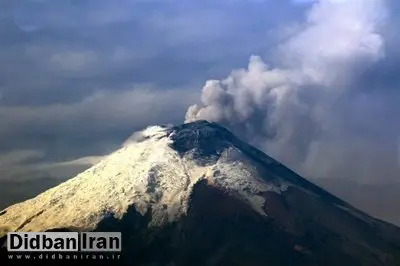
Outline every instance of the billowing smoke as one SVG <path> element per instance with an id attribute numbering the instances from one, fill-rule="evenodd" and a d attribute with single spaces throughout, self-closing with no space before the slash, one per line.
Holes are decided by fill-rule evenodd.
<path id="1" fill-rule="evenodd" d="M 359 175 L 373 174 L 369 168 L 378 171 L 377 166 L 373 164 L 374 157 L 365 157 L 370 152 L 378 156 L 379 152 L 384 153 L 384 147 L 380 150 L 371 146 L 371 139 L 359 137 L 344 126 L 346 117 L 339 104 L 351 91 L 354 81 L 373 64 L 385 57 L 385 48 L 384 37 L 380 33 L 387 19 L 385 0 L 320 0 L 314 2 L 307 15 L 307 19 L 291 37 L 276 49 L 274 59 L 278 58 L 278 68 L 269 66 L 258 56 L 252 56 L 247 69 L 234 70 L 226 79 L 207 81 L 202 92 L 202 106 L 194 105 L 189 108 L 186 115 L 186 122 L 201 119 L 219 122 L 227 126 L 234 132 L 303 174 L 310 176 Z M 353 161 L 358 156 L 364 156 L 364 161 Z M 367 168 L 359 164 L 369 164 Z M 392 167 L 398 167 L 397 162 Z"/>

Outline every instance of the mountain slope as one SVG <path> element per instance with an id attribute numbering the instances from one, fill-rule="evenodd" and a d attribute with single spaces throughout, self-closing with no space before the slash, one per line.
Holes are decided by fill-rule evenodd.
<path id="1" fill-rule="evenodd" d="M 372 218 L 302 178 L 276 161 L 235 137 L 232 133 L 217 124 L 204 121 L 199 121 L 171 128 L 157 126 L 146 129 L 100 163 L 71 179 L 29 200 L 9 207 L 0 213 L 0 237 L 5 235 L 7 231 L 86 230 L 101 231 L 123 231 L 123 263 L 139 265 L 396 265 L 396 254 L 400 254 L 400 232 L 398 228 Z"/>

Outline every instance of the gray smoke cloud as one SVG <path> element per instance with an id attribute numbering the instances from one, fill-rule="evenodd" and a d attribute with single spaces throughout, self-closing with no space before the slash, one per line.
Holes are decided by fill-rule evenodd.
<path id="1" fill-rule="evenodd" d="M 186 114 L 186 122 L 202 119 L 219 122 L 225 125 L 243 138 L 305 175 L 315 177 L 342 176 L 368 177 L 395 176 L 399 169 L 397 158 L 397 139 L 395 134 L 388 134 L 378 125 L 367 128 L 370 132 L 378 131 L 377 135 L 371 137 L 349 127 L 352 121 L 368 121 L 367 117 L 361 117 L 359 108 L 363 108 L 361 112 L 368 116 L 373 107 L 362 103 L 360 99 L 352 99 L 352 89 L 356 80 L 375 63 L 385 58 L 385 42 L 383 33 L 388 17 L 385 0 L 320 0 L 314 2 L 308 13 L 305 21 L 294 34 L 274 51 L 274 67 L 268 66 L 260 56 L 252 56 L 247 69 L 234 70 L 225 80 L 208 80 L 202 90 L 201 105 L 190 106 Z"/>

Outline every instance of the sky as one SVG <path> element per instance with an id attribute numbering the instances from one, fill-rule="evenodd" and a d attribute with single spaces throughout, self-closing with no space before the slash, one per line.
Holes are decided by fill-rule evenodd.
<path id="1" fill-rule="evenodd" d="M 159 0 L 0 0 L 0 182 L 20 182 L 52 178 L 65 179 L 95 163 L 105 155 L 116 149 L 133 133 L 149 125 L 170 123 L 177 124 L 198 119 L 207 119 L 221 123 L 246 140 L 305 176 L 315 178 L 344 178 L 365 182 L 399 181 L 400 167 L 400 76 L 399 36 L 395 33 L 399 23 L 395 11 L 399 4 L 394 0 L 246 0 L 195 1 Z"/>

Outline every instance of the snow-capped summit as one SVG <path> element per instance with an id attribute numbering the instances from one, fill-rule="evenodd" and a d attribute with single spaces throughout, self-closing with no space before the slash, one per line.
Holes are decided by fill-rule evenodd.
<path id="1" fill-rule="evenodd" d="M 150 211 L 152 219 L 151 225 L 155 226 L 170 222 L 187 212 L 189 198 L 194 185 L 201 180 L 206 180 L 211 185 L 222 188 L 243 199 L 259 213 L 267 215 L 262 209 L 264 201 L 260 193 L 270 190 L 280 194 L 290 183 L 273 175 L 262 175 L 252 154 L 248 154 L 240 149 L 243 144 L 224 128 L 214 123 L 200 121 L 172 128 L 153 126 L 135 134 L 125 145 L 94 166 L 64 183 L 43 193 L 32 199 L 7 208 L 4 214 L 0 216 L 0 224 L 7 224 L 6 228 L 2 228 L 2 232 L 18 230 L 25 231 L 70 227 L 82 230 L 92 230 L 105 217 L 110 215 L 121 218 L 129 206 L 133 206 L 143 215 Z"/>
<path id="2" fill-rule="evenodd" d="M 0 212 L 0 239 L 9 231 L 46 231 L 51 230 L 92 231 L 122 231 L 126 237 L 124 262 L 131 262 L 135 265 L 166 265 L 170 263 L 178 265 L 205 265 L 211 260 L 216 265 L 266 265 L 267 261 L 278 265 L 362 265 L 365 261 L 372 265 L 394 265 L 396 258 L 394 254 L 400 246 L 400 233 L 398 229 L 363 213 L 304 179 L 275 160 L 237 138 L 223 126 L 205 121 L 198 121 L 174 127 L 164 126 L 153 126 L 135 134 L 120 148 L 92 167 L 63 183 L 27 201 L 13 205 Z M 334 255 L 336 259 L 326 259 L 330 255 Z M 191 256 L 197 257 L 196 263 L 192 261 Z"/>

